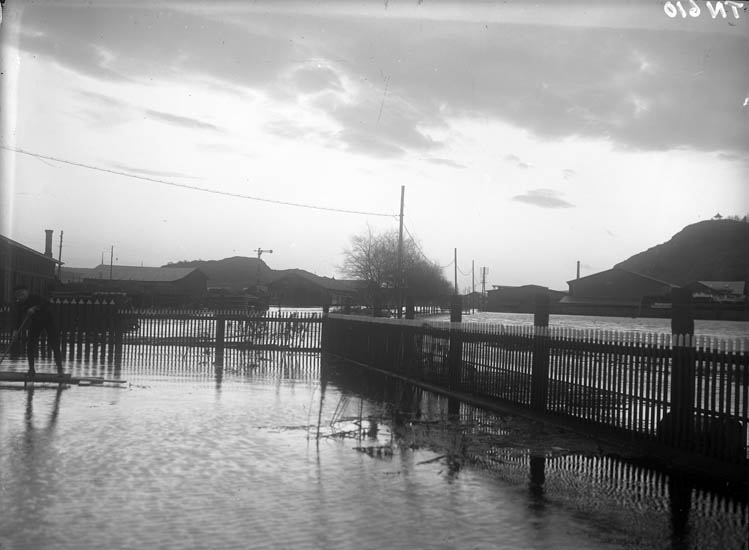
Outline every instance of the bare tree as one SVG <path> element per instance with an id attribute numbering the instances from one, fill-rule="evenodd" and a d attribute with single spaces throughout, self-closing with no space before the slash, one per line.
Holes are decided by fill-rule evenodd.
<path id="1" fill-rule="evenodd" d="M 344 250 L 344 261 L 341 269 L 349 276 L 364 282 L 364 298 L 368 303 L 376 308 L 395 299 L 395 290 L 400 287 L 404 289 L 406 295 L 419 302 L 436 301 L 450 294 L 450 284 L 444 276 L 440 266 L 424 257 L 418 245 L 411 239 L 404 240 L 403 253 L 403 280 L 399 282 L 398 263 L 398 232 L 394 230 L 376 234 L 368 227 L 366 232 L 352 237 L 350 246 Z"/>

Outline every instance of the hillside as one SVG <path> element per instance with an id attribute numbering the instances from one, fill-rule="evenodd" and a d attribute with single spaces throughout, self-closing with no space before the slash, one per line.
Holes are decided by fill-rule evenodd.
<path id="1" fill-rule="evenodd" d="M 225 288 L 232 291 L 239 292 L 248 287 L 254 287 L 259 277 L 261 284 L 267 284 L 274 276 L 274 271 L 267 266 L 264 261 L 254 258 L 236 256 L 219 260 L 198 260 L 170 263 L 163 267 L 190 267 L 199 268 L 208 278 L 208 288 Z"/>
<path id="2" fill-rule="evenodd" d="M 749 223 L 730 220 L 709 220 L 687 226 L 668 241 L 633 256 L 614 266 L 653 277 L 679 286 L 698 280 L 723 281 L 744 281 L 749 275 Z"/>

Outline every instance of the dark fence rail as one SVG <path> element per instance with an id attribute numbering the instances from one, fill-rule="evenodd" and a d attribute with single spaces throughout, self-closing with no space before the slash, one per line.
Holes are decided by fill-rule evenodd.
<path id="1" fill-rule="evenodd" d="M 316 313 L 298 312 L 258 312 L 243 310 L 127 309 L 120 308 L 114 301 L 79 300 L 52 300 L 52 309 L 59 333 L 63 356 L 69 360 L 89 360 L 121 362 L 123 357 L 162 356 L 169 350 L 181 349 L 180 355 L 188 354 L 221 366 L 228 350 L 245 352 L 258 350 L 315 352 L 320 350 L 322 316 Z M 11 306 L 1 306 L 0 311 L 0 344 L 6 349 L 10 344 L 16 323 Z M 23 355 L 25 349 L 23 337 L 15 344 L 15 353 Z M 48 352 L 45 341 L 39 348 L 43 358 Z"/>
<path id="2" fill-rule="evenodd" d="M 699 337 L 575 330 L 528 326 L 524 327 L 441 322 L 429 324 L 410 320 L 377 319 L 331 314 L 326 321 L 323 338 L 323 351 L 416 381 L 435 385 L 448 391 L 510 402 L 546 413 L 594 424 L 735 464 L 747 463 L 747 428 L 749 424 L 749 355 L 746 341 L 725 341 Z"/>

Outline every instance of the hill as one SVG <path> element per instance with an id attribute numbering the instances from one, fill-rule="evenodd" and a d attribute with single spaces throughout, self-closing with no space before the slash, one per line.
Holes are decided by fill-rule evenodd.
<path id="1" fill-rule="evenodd" d="M 749 223 L 731 220 L 709 220 L 687 226 L 668 241 L 633 256 L 615 266 L 681 286 L 697 280 L 720 281 L 745 281 L 749 275 Z"/>
<path id="2" fill-rule="evenodd" d="M 204 260 L 182 261 L 168 264 L 161 267 L 191 267 L 200 269 L 208 278 L 208 288 L 223 288 L 235 292 L 241 292 L 244 288 L 253 287 L 259 282 L 265 285 L 274 278 L 274 271 L 267 266 L 264 261 L 255 258 L 236 256 L 219 260 Z"/>

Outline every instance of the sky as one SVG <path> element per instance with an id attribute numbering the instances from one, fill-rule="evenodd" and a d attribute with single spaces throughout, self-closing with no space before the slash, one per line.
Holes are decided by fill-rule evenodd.
<path id="1" fill-rule="evenodd" d="M 55 257 L 62 231 L 62 260 L 67 266 L 92 267 L 113 257 L 114 264 L 156 266 L 177 261 L 261 255 L 272 269 L 298 268 L 342 279 L 343 252 L 357 233 L 397 230 L 403 186 L 405 236 L 414 238 L 425 257 L 443 266 L 447 279 L 454 282 L 456 249 L 459 291 L 481 286 L 481 268 L 487 267 L 486 286 L 536 284 L 565 291 L 580 261 L 582 276 L 605 270 L 635 254 L 666 241 L 686 226 L 712 217 L 749 214 L 749 12 L 743 5 L 712 17 L 705 2 L 684 3 L 686 17 L 675 11 L 675 3 L 649 0 L 524 2 L 438 1 L 74 2 L 5 0 L 0 28 L 0 233 L 41 252 L 45 229 L 53 229 Z"/>

